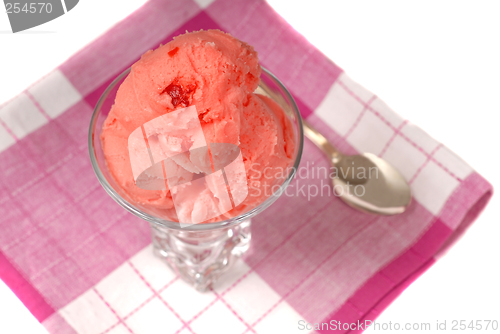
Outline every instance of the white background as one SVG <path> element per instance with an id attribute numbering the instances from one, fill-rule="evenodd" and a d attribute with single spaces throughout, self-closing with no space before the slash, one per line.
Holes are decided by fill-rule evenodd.
<path id="1" fill-rule="evenodd" d="M 355 80 L 376 94 L 401 115 L 420 127 L 461 156 L 496 187 L 500 187 L 498 148 L 500 141 L 500 1 L 327 1 L 311 0 L 305 1 L 269 0 L 270 4 L 297 30 L 342 68 Z M 488 207 L 459 243 L 443 258 L 412 285 L 378 318 L 378 322 L 419 323 L 430 322 L 435 330 L 436 321 L 448 321 L 447 332 L 451 333 L 451 320 L 500 320 L 500 241 L 500 202 L 495 195 Z M 10 99 L 56 67 L 79 49 L 145 2 L 145 0 L 85 0 L 67 14 L 53 21 L 23 32 L 12 35 L 5 10 L 0 9 L 0 104 Z M 0 334 L 47 333 L 8 288 L 0 280 Z"/>

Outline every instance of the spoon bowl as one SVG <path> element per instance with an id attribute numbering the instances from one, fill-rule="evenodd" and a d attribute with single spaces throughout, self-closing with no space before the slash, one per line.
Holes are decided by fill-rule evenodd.
<path id="1" fill-rule="evenodd" d="M 411 201 L 411 191 L 409 185 L 399 171 L 386 161 L 371 153 L 365 153 L 358 155 L 345 155 L 341 153 L 320 133 L 307 122 L 303 120 L 304 134 L 326 154 L 334 167 L 335 175 L 332 179 L 334 193 L 352 207 L 364 212 L 385 215 L 399 214 L 405 211 Z"/>
<path id="2" fill-rule="evenodd" d="M 337 173 L 336 177 L 332 178 L 333 188 L 336 194 L 349 205 L 365 212 L 387 215 L 392 215 L 404 212 L 411 200 L 411 192 L 408 184 L 398 171 L 384 160 L 371 153 L 365 153 L 361 155 L 345 156 L 337 165 Z M 347 170 L 341 165 L 349 165 L 343 161 L 353 162 L 350 167 L 352 171 Z M 357 166 L 356 170 L 351 166 Z"/>

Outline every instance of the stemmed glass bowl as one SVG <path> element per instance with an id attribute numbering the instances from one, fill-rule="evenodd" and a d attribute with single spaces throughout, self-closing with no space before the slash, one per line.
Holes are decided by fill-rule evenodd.
<path id="1" fill-rule="evenodd" d="M 90 124 L 88 139 L 89 154 L 94 171 L 99 181 L 107 193 L 122 207 L 138 217 L 150 223 L 154 253 L 161 258 L 185 280 L 201 291 L 208 289 L 250 246 L 251 234 L 250 228 L 251 218 L 261 212 L 274 202 L 284 191 L 295 175 L 302 155 L 303 141 L 302 120 L 297 106 L 290 93 L 280 81 L 267 69 L 263 68 L 260 84 L 255 93 L 268 96 L 280 105 L 289 119 L 292 127 L 295 144 L 292 160 L 285 178 L 280 180 L 281 184 L 273 187 L 274 192 L 259 205 L 235 217 L 221 221 L 197 224 L 182 225 L 178 222 L 166 220 L 160 217 L 151 210 L 132 201 L 128 196 L 117 184 L 107 168 L 100 137 L 103 125 L 115 100 L 116 94 L 121 84 L 130 72 L 130 68 L 122 73 L 109 85 L 100 98 L 94 110 Z M 272 224 L 272 220 L 261 223 Z"/>

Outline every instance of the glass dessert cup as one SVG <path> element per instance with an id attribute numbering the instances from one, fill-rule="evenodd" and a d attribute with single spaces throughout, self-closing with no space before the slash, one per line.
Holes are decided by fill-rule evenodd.
<path id="1" fill-rule="evenodd" d="M 271 73 L 262 67 L 261 80 L 256 92 L 271 98 L 280 105 L 291 122 L 295 143 L 295 147 L 287 176 L 272 188 L 274 192 L 265 200 L 257 206 L 235 217 L 217 222 L 186 225 L 178 222 L 165 220 L 157 216 L 149 209 L 133 202 L 128 196 L 117 184 L 107 169 L 100 136 L 105 121 L 114 102 L 117 90 L 130 71 L 130 67 L 116 78 L 108 87 L 99 99 L 92 116 L 88 137 L 89 154 L 94 171 L 99 181 L 107 193 L 119 204 L 125 209 L 140 218 L 146 220 L 150 224 L 155 255 L 165 260 L 170 267 L 186 281 L 194 286 L 197 290 L 204 291 L 210 288 L 215 281 L 225 272 L 229 269 L 236 260 L 249 249 L 251 237 L 250 225 L 251 218 L 270 206 L 284 191 L 293 178 L 300 162 L 303 146 L 302 120 L 298 108 L 291 95 L 281 82 Z"/>

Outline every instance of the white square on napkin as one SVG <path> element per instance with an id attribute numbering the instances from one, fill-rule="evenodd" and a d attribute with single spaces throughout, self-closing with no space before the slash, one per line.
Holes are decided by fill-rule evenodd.
<path id="1" fill-rule="evenodd" d="M 141 279 L 128 263 L 125 263 L 97 284 L 95 288 L 102 296 L 107 303 L 116 311 L 119 316 L 124 317 L 134 310 L 137 306 L 154 295 L 151 290 Z"/>
<path id="2" fill-rule="evenodd" d="M 341 136 L 345 136 L 355 123 L 357 119 L 363 111 L 365 107 L 364 103 L 368 103 L 373 94 L 368 91 L 353 81 L 347 75 L 342 74 L 336 82 L 331 87 L 325 97 L 315 111 L 315 115 L 319 116 L 322 119 Z M 355 97 L 360 97 L 360 101 Z M 354 96 L 351 92 L 355 94 Z"/>
<path id="3" fill-rule="evenodd" d="M 252 272 L 230 291 L 222 297 L 247 323 L 251 324 L 258 320 L 262 316 L 275 304 L 280 301 L 281 297 L 261 278 L 254 272 Z"/>
<path id="4" fill-rule="evenodd" d="M 48 121 L 27 94 L 22 93 L 2 107 L 0 109 L 0 118 L 15 135 L 19 139 L 20 139 L 44 125 L 48 123 Z"/>
<path id="5" fill-rule="evenodd" d="M 127 319 L 125 321 L 126 325 L 132 330 L 132 333 L 163 334 L 172 334 L 177 332 L 182 327 L 182 323 L 167 307 L 160 299 L 154 298 Z"/>
<path id="6" fill-rule="evenodd" d="M 33 85 L 28 91 L 50 117 L 54 119 L 83 98 L 80 94 L 69 81 L 58 69 L 52 72 Z"/>
<path id="7" fill-rule="evenodd" d="M 117 318 L 94 290 L 90 289 L 59 311 L 60 315 L 79 333 L 92 334 L 99 334 L 106 330 L 118 322 Z"/>

